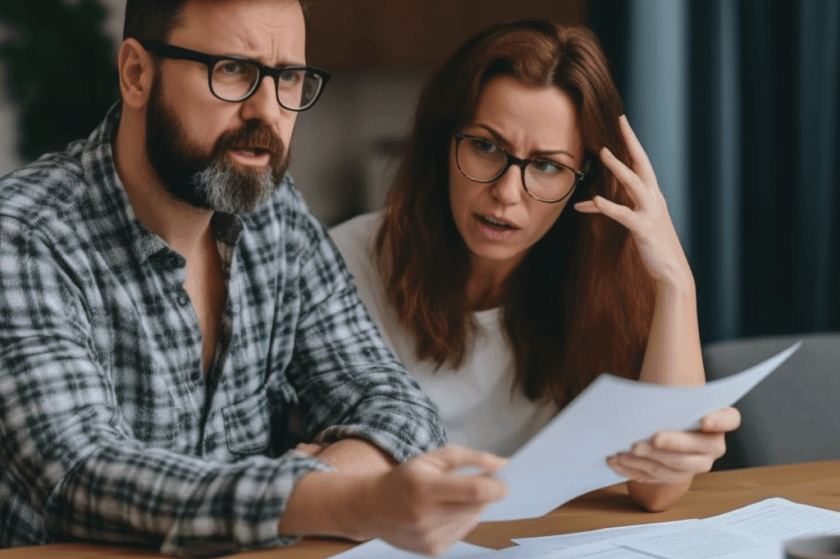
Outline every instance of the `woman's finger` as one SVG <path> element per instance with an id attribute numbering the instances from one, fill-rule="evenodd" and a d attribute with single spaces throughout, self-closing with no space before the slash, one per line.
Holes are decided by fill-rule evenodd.
<path id="1" fill-rule="evenodd" d="M 632 231 L 636 226 L 636 216 L 633 210 L 623 205 L 615 203 L 600 196 L 596 196 L 591 200 L 575 204 L 575 209 L 585 213 L 600 213 L 607 216 L 628 228 Z"/>
<path id="2" fill-rule="evenodd" d="M 671 483 L 684 480 L 692 476 L 692 473 L 682 470 L 672 468 L 662 463 L 657 462 L 636 457 L 628 453 L 622 453 L 608 459 L 608 463 L 613 470 L 620 474 L 632 480 L 650 483 Z"/>
<path id="3" fill-rule="evenodd" d="M 644 201 L 649 195 L 647 188 L 640 176 L 616 157 L 608 148 L 605 147 L 600 150 L 600 157 L 605 166 L 611 171 L 625 188 L 628 194 L 634 202 L 636 209 L 644 207 Z"/>
<path id="4" fill-rule="evenodd" d="M 723 454 L 711 449 L 707 452 L 702 452 L 694 453 L 655 449 L 652 449 L 642 455 L 636 453 L 634 448 L 634 452 L 626 454 L 634 459 L 641 460 L 640 464 L 648 461 L 664 465 L 669 468 L 678 471 L 688 472 L 694 474 L 705 472 L 709 470 L 716 459 Z"/>
<path id="5" fill-rule="evenodd" d="M 636 443 L 633 447 L 633 452 L 640 456 L 646 456 L 655 451 L 666 451 L 682 453 L 713 455 L 717 458 L 725 452 L 725 440 L 722 433 L 697 431 L 665 431 L 656 433 L 649 441 Z"/>
<path id="6" fill-rule="evenodd" d="M 619 119 L 619 125 L 629 151 L 633 164 L 633 169 L 635 172 L 648 187 L 658 189 L 658 185 L 652 165 L 648 156 L 631 127 L 625 115 L 622 115 Z"/>
<path id="7" fill-rule="evenodd" d="M 715 433 L 723 433 L 733 431 L 739 428 L 741 423 L 741 416 L 739 411 L 733 407 L 727 407 L 708 414 L 701 419 L 701 429 L 706 432 Z"/>

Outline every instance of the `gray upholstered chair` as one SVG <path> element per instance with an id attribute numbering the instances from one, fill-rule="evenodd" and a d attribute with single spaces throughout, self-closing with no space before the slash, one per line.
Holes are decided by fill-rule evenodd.
<path id="1" fill-rule="evenodd" d="M 707 378 L 713 380 L 739 372 L 783 350 L 799 340 L 803 340 L 803 346 L 767 378 L 735 405 L 742 413 L 742 427 L 727 437 L 727 454 L 716 464 L 715 469 L 721 469 L 835 459 L 840 459 L 840 332 L 740 339 L 709 344 L 703 349 Z"/>

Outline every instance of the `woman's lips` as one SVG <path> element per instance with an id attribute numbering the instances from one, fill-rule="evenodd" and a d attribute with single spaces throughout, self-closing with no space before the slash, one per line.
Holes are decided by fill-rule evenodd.
<path id="1" fill-rule="evenodd" d="M 508 221 L 497 217 L 477 214 L 475 216 L 478 222 L 479 229 L 484 236 L 492 240 L 503 240 L 509 238 L 521 229 Z"/>

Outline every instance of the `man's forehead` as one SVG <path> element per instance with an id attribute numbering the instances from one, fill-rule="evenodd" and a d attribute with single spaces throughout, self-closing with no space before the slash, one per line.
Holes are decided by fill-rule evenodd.
<path id="1" fill-rule="evenodd" d="M 298 0 L 188 0 L 183 9 L 170 35 L 170 40 L 178 45 L 218 54 L 236 54 L 257 59 L 267 63 L 305 63 L 305 27 L 302 8 Z"/>

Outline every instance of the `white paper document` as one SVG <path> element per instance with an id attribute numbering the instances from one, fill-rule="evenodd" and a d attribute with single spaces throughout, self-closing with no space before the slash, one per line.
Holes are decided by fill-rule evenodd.
<path id="1" fill-rule="evenodd" d="M 644 536 L 623 542 L 618 541 L 621 547 L 664 559 L 780 559 L 784 556 L 783 545 L 787 540 L 817 535 L 840 534 L 840 512 L 793 502 L 780 498 L 771 498 L 734 511 L 699 521 L 691 527 L 664 535 Z"/>
<path id="2" fill-rule="evenodd" d="M 417 559 L 421 558 L 428 559 L 427 555 L 416 554 L 396 548 L 382 540 L 376 539 L 359 545 L 345 552 L 332 556 L 332 559 Z M 458 542 L 444 554 L 437 559 L 466 559 L 490 551 L 486 548 L 463 542 Z"/>
<path id="3" fill-rule="evenodd" d="M 781 498 L 770 498 L 730 512 L 704 519 L 631 526 L 558 536 L 516 539 L 518 547 L 498 552 L 498 559 L 777 559 L 783 559 L 783 543 L 792 539 L 817 535 L 840 534 L 840 512 L 797 503 Z M 545 549 L 552 539 L 568 547 L 552 551 Z M 474 559 L 496 559 L 496 555 L 485 553 Z"/>
<path id="4" fill-rule="evenodd" d="M 755 366 L 740 373 L 696 387 L 676 387 L 633 381 L 606 374 L 601 375 L 531 440 L 522 447 L 496 475 L 508 484 L 509 492 L 506 498 L 488 507 L 482 517 L 482 521 L 502 521 L 541 516 L 577 496 L 625 480 L 606 465 L 606 457 L 629 449 L 635 442 L 648 439 L 658 431 L 696 429 L 703 415 L 735 403 L 788 358 L 802 343 L 798 342 L 786 350 Z"/>
<path id="5" fill-rule="evenodd" d="M 529 549 L 533 552 L 546 552 L 577 547 L 595 543 L 610 542 L 622 537 L 637 536 L 642 534 L 649 535 L 672 532 L 699 521 L 695 519 L 687 519 L 674 521 L 606 528 L 583 532 L 550 536 L 512 539 L 518 545 Z"/>

